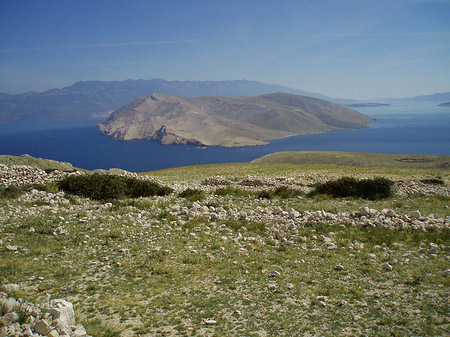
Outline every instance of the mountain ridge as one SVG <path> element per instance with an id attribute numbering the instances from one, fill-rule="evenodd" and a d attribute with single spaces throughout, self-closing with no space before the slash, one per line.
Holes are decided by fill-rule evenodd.
<path id="1" fill-rule="evenodd" d="M 249 97 L 222 97 L 212 96 L 189 98 L 154 93 L 139 98 L 112 113 L 108 120 L 98 124 L 100 132 L 118 140 L 151 139 L 159 141 L 163 144 L 190 144 L 202 146 L 216 146 L 233 147 L 263 145 L 269 140 L 300 134 L 308 134 L 367 127 L 366 123 L 373 121 L 373 119 L 356 111 L 334 103 L 315 98 L 284 93 L 275 93 Z"/>
<path id="2" fill-rule="evenodd" d="M 429 95 L 422 95 L 409 98 L 406 100 L 419 101 L 449 101 L 450 99 L 450 92 L 445 92 L 441 93 L 437 93 Z"/>
<path id="3" fill-rule="evenodd" d="M 331 98 L 320 94 L 307 92 L 283 86 L 245 80 L 221 81 L 168 81 L 160 79 L 140 80 L 129 80 L 120 81 L 80 81 L 66 87 L 51 89 L 41 93 L 31 92 L 16 95 L 0 94 L 0 123 L 77 119 L 84 119 L 106 115 L 111 111 L 115 110 L 141 96 L 156 92 L 185 97 L 214 96 L 232 97 L 237 96 L 253 96 L 280 91 L 317 97 L 330 100 Z"/>

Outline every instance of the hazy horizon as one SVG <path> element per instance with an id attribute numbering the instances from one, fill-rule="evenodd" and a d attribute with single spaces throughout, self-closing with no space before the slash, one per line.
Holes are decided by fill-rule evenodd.
<path id="1" fill-rule="evenodd" d="M 134 79 L 195 80 L 253 80 L 271 84 L 276 84 L 338 98 L 363 99 L 416 96 L 450 91 L 450 0 L 364 0 L 268 1 L 156 1 L 97 1 L 93 2 L 65 1 L 51 2 L 2 0 L 0 7 L 0 92 L 14 94 L 65 87 L 79 81 L 96 80 L 104 81 Z"/>

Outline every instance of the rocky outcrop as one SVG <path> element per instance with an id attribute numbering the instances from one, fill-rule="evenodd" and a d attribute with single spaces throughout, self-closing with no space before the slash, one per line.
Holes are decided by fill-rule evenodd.
<path id="1" fill-rule="evenodd" d="M 69 175 L 79 175 L 84 173 L 78 171 L 68 172 L 56 170 L 48 173 L 45 171 L 36 167 L 20 165 L 8 165 L 0 164 L 0 186 L 7 187 L 13 185 L 20 186 L 24 186 L 36 184 L 41 184 L 50 183 L 62 180 L 64 178 Z"/>
<path id="2" fill-rule="evenodd" d="M 12 297 L 6 293 L 0 293 L 0 337 L 13 336 L 22 337 L 38 337 L 43 336 L 56 337 L 60 336 L 81 337 L 90 337 L 86 332 L 85 328 L 80 324 L 76 325 L 75 316 L 72 303 L 62 299 L 55 299 L 43 304 L 36 304 L 28 302 Z M 2 287 L 9 292 L 13 292 L 9 283 Z M 19 285 L 13 285 L 15 290 L 18 290 Z"/>

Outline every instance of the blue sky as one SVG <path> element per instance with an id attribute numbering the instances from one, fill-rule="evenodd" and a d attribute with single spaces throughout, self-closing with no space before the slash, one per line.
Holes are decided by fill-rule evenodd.
<path id="1" fill-rule="evenodd" d="M 221 80 L 245 79 L 283 85 L 336 97 L 363 99 L 382 97 L 404 97 L 450 91 L 450 0 L 292 0 L 288 1 L 244 0 L 174 0 L 156 1 L 35 0 L 31 1 L 1 0 L 0 5 L 0 92 L 20 93 L 66 86 L 81 80 L 112 80 L 161 78 L 168 80 Z"/>

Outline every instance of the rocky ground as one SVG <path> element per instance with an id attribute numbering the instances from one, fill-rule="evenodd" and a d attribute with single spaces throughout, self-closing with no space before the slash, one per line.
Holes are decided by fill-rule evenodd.
<path id="1" fill-rule="evenodd" d="M 372 335 L 448 335 L 450 331 L 450 214 L 449 205 L 450 189 L 444 185 L 426 184 L 423 179 L 398 177 L 395 186 L 395 197 L 385 201 L 296 197 L 288 199 L 259 199 L 249 192 L 286 186 L 308 193 L 312 184 L 329 180 L 330 176 L 309 172 L 293 178 L 269 178 L 248 176 L 238 180 L 215 176 L 191 183 L 172 185 L 176 192 L 168 196 L 106 202 L 98 202 L 64 194 L 30 189 L 17 200 L 0 200 L 1 282 L 9 295 L 2 293 L 2 331 L 27 336 L 31 332 L 53 336 L 64 335 L 82 336 L 86 331 L 72 320 L 67 331 L 59 330 L 50 305 L 74 306 L 78 323 L 82 323 L 89 334 L 96 336 L 173 336 Z M 46 172 L 35 168 L 3 165 L 0 169 L 1 185 L 55 182 L 66 175 L 80 173 Z M 198 200 L 188 200 L 177 195 L 188 188 L 202 190 L 205 198 Z M 37 308 L 32 316 L 5 304 L 12 301 Z M 45 321 L 52 330 L 36 331 L 36 322 Z M 228 188 L 228 194 L 217 195 L 217 188 Z"/>

